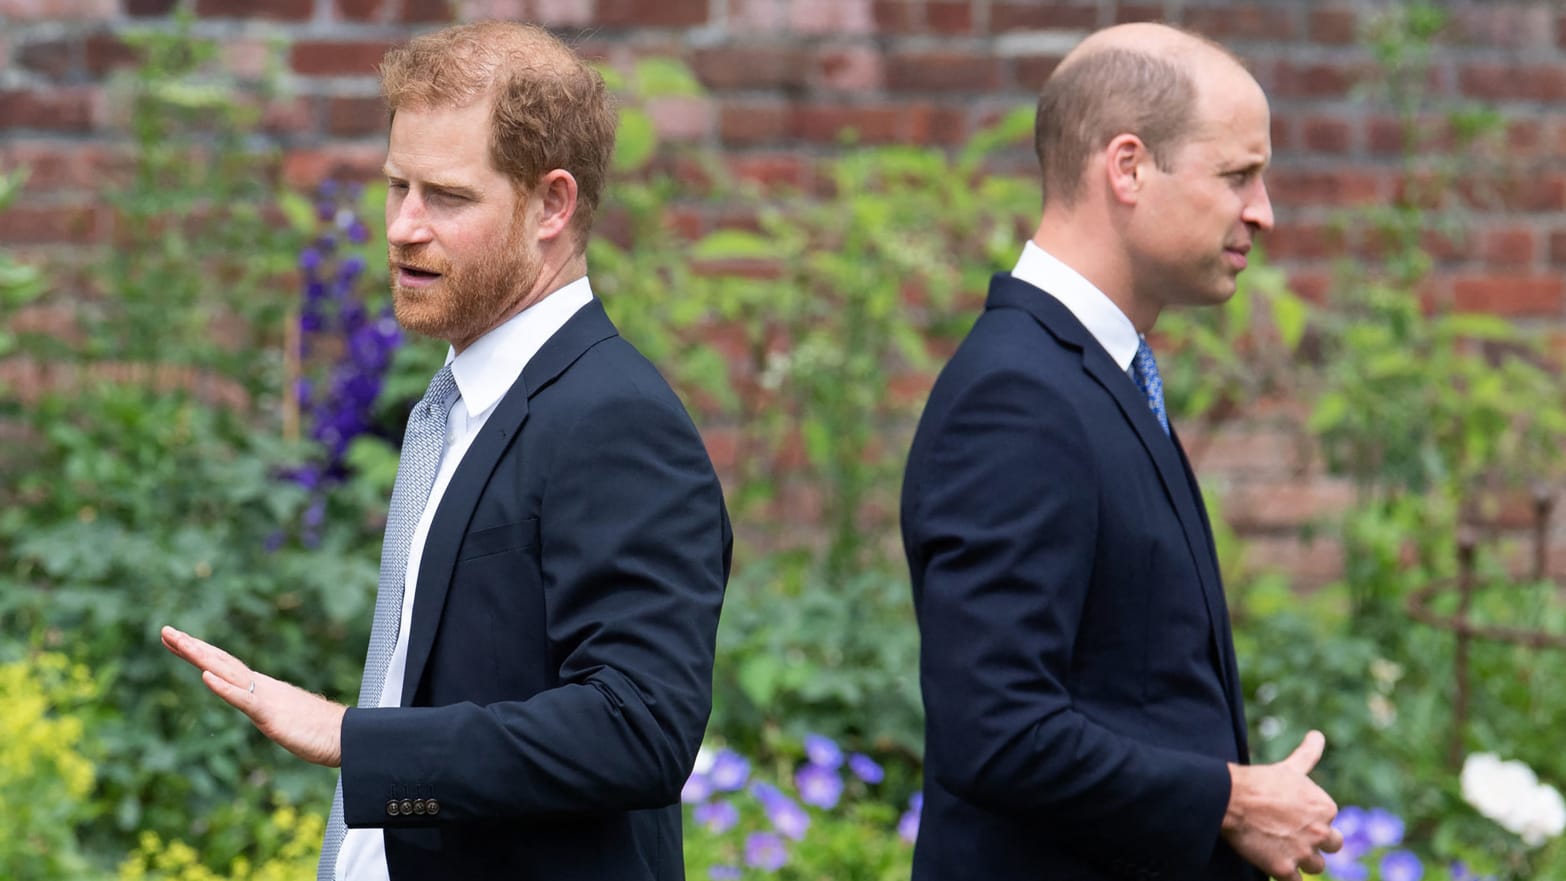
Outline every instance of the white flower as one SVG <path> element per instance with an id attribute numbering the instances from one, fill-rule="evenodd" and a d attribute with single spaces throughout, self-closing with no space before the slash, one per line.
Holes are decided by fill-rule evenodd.
<path id="1" fill-rule="evenodd" d="M 1467 757 L 1460 775 L 1460 782 L 1463 798 L 1482 814 L 1520 837 L 1530 846 L 1536 847 L 1566 830 L 1566 802 L 1554 787 L 1539 782 L 1534 772 L 1524 762 L 1504 761 L 1492 753 L 1474 753 Z"/>
<path id="2" fill-rule="evenodd" d="M 1284 724 L 1282 720 L 1274 716 L 1266 716 L 1261 719 L 1258 726 L 1259 732 L 1263 739 L 1268 740 L 1272 740 L 1281 734 Z"/>
<path id="3" fill-rule="evenodd" d="M 1391 727 L 1396 721 L 1397 713 L 1395 705 L 1384 694 L 1372 694 L 1368 699 L 1368 707 L 1372 722 L 1378 729 L 1385 729 Z"/>

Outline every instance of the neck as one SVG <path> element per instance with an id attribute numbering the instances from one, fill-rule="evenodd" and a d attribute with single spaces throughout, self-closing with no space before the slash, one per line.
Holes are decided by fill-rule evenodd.
<path id="1" fill-rule="evenodd" d="M 1110 225 L 1079 216 L 1079 212 L 1051 212 L 1047 209 L 1032 239 L 1035 244 L 1079 273 L 1103 293 L 1132 323 L 1140 335 L 1150 331 L 1158 318 L 1159 310 L 1156 305 L 1141 302 L 1137 296 L 1129 257 L 1119 246 L 1120 239 Z"/>

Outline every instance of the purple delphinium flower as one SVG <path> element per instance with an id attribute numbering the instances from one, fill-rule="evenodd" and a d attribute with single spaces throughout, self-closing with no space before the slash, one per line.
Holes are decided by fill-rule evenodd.
<path id="1" fill-rule="evenodd" d="M 737 752 L 726 748 L 719 751 L 714 757 L 708 776 L 715 790 L 728 792 L 737 791 L 744 787 L 749 778 L 749 762 Z"/>
<path id="2" fill-rule="evenodd" d="M 1395 850 L 1386 854 L 1382 859 L 1380 867 L 1382 881 L 1420 881 L 1423 874 L 1423 865 L 1417 856 L 1408 850 Z"/>
<path id="3" fill-rule="evenodd" d="M 713 881 L 738 881 L 742 876 L 742 872 L 739 867 L 728 865 L 716 865 L 709 868 L 709 878 Z"/>
<path id="4" fill-rule="evenodd" d="M 1363 831 L 1366 842 L 1373 848 L 1395 847 L 1402 842 L 1405 829 L 1403 820 L 1396 815 L 1384 809 L 1378 808 L 1369 811 L 1365 816 Z"/>
<path id="5" fill-rule="evenodd" d="M 1358 806 L 1346 806 L 1340 809 L 1331 825 L 1342 835 L 1344 842 L 1343 853 L 1352 851 L 1357 855 L 1368 849 L 1365 829 L 1368 818 L 1367 812 Z"/>
<path id="6" fill-rule="evenodd" d="M 781 868 L 787 861 L 786 845 L 776 834 L 761 832 L 748 835 L 745 842 L 745 862 L 749 866 L 771 872 Z"/>
<path id="7" fill-rule="evenodd" d="M 709 798 L 713 791 L 711 783 L 707 776 L 697 773 L 692 773 L 682 787 L 681 802 L 687 804 L 701 804 Z"/>
<path id="8" fill-rule="evenodd" d="M 848 759 L 848 766 L 852 773 L 867 784 L 879 784 L 884 778 L 884 769 L 871 758 L 861 753 L 854 753 Z"/>
<path id="9" fill-rule="evenodd" d="M 719 834 L 727 831 L 735 826 L 739 819 L 738 809 L 730 802 L 721 800 L 714 800 L 700 805 L 694 809 L 693 815 L 696 822 L 705 826 L 709 831 Z"/>
<path id="10" fill-rule="evenodd" d="M 796 774 L 795 783 L 801 799 L 804 803 L 828 810 L 834 808 L 840 799 L 844 784 L 837 771 L 815 764 L 806 764 Z"/>
<path id="11" fill-rule="evenodd" d="M 794 801 L 775 787 L 762 781 L 751 785 L 751 793 L 761 804 L 769 820 L 777 831 L 786 837 L 796 840 L 802 840 L 811 822 L 808 814 Z"/>
<path id="12" fill-rule="evenodd" d="M 916 792 L 909 798 L 909 807 L 901 816 L 898 823 L 898 834 L 905 841 L 911 844 L 916 841 L 918 834 L 922 813 L 923 796 L 922 792 Z"/>
<path id="13" fill-rule="evenodd" d="M 807 758 L 810 763 L 821 767 L 834 770 L 840 766 L 843 760 L 842 752 L 839 746 L 829 738 L 822 735 L 812 733 L 805 735 L 803 740 Z"/>

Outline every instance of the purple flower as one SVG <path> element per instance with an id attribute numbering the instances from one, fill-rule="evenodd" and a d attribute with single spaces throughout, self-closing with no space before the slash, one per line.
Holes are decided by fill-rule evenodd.
<path id="1" fill-rule="evenodd" d="M 1363 831 L 1366 842 L 1373 848 L 1393 847 L 1401 843 L 1405 831 L 1404 823 L 1397 815 L 1380 808 L 1370 810 L 1366 815 L 1363 827 Z"/>
<path id="2" fill-rule="evenodd" d="M 834 741 L 824 736 L 812 733 L 804 736 L 804 746 L 807 757 L 810 763 L 821 767 L 834 770 L 840 766 L 843 760 L 843 756 L 840 748 Z"/>
<path id="3" fill-rule="evenodd" d="M 1406 850 L 1394 850 L 1384 856 L 1381 862 L 1381 875 L 1382 881 L 1420 881 L 1423 874 L 1423 867 L 1417 856 Z"/>
<path id="4" fill-rule="evenodd" d="M 780 868 L 787 862 L 787 854 L 785 844 L 777 835 L 763 832 L 747 836 L 745 844 L 745 862 L 749 866 L 771 872 Z"/>
<path id="5" fill-rule="evenodd" d="M 884 771 L 881 766 L 868 756 L 860 753 L 853 753 L 848 760 L 848 766 L 852 773 L 867 784 L 879 784 L 884 778 Z"/>
<path id="6" fill-rule="evenodd" d="M 765 783 L 759 782 L 752 785 L 751 792 L 763 806 L 769 820 L 777 831 L 783 835 L 795 840 L 802 840 L 810 825 L 810 817 L 798 804 L 775 787 Z"/>
<path id="7" fill-rule="evenodd" d="M 897 828 L 898 834 L 901 839 L 911 844 L 915 842 L 918 836 L 921 816 L 919 812 L 910 809 L 902 814 L 899 820 Z"/>
<path id="8" fill-rule="evenodd" d="M 702 804 L 695 808 L 693 815 L 696 822 L 706 826 L 709 831 L 720 834 L 734 827 L 739 819 L 738 809 L 731 803 L 720 799 Z"/>
<path id="9" fill-rule="evenodd" d="M 713 791 L 710 781 L 704 774 L 692 773 L 682 788 L 681 801 L 686 804 L 699 804 L 706 801 Z"/>
<path id="10" fill-rule="evenodd" d="M 844 785 L 842 780 L 836 771 L 814 764 L 807 764 L 796 773 L 795 783 L 801 799 L 804 803 L 828 810 L 834 808 L 840 799 Z"/>
<path id="11" fill-rule="evenodd" d="M 299 267 L 307 273 L 313 274 L 319 267 L 322 261 L 322 255 L 320 251 L 313 247 L 306 247 L 301 252 L 299 256 Z"/>
<path id="12" fill-rule="evenodd" d="M 1369 870 L 1359 859 L 1358 854 L 1351 851 L 1346 844 L 1343 849 L 1335 853 L 1324 853 L 1325 872 L 1328 877 L 1337 881 L 1364 881 L 1368 878 Z"/>
<path id="13" fill-rule="evenodd" d="M 735 866 L 725 865 L 716 865 L 709 868 L 709 878 L 713 881 L 738 881 L 742 876 L 741 869 Z"/>
<path id="14" fill-rule="evenodd" d="M 749 763 L 742 755 L 730 749 L 722 749 L 716 755 L 708 772 L 715 790 L 727 792 L 736 791 L 744 787 L 749 777 Z"/>
<path id="15" fill-rule="evenodd" d="M 1366 837 L 1367 812 L 1356 806 L 1346 806 L 1340 810 L 1331 825 L 1342 835 L 1344 842 L 1343 852 L 1353 852 L 1357 855 L 1368 849 Z"/>
<path id="16" fill-rule="evenodd" d="M 361 221 L 355 218 L 347 230 L 347 236 L 350 242 L 357 244 L 362 244 L 368 241 L 369 237 L 369 231 L 366 225 Z"/>

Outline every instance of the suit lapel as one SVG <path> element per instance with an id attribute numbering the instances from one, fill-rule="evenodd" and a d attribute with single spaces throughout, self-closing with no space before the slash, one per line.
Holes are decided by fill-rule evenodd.
<path id="1" fill-rule="evenodd" d="M 1003 273 L 993 278 L 987 308 L 1018 308 L 1028 313 L 1058 340 L 1081 352 L 1084 371 L 1111 396 L 1153 462 L 1166 494 L 1176 512 L 1202 589 L 1221 680 L 1230 693 L 1233 666 L 1222 635 L 1228 633 L 1227 614 L 1220 578 L 1207 533 L 1204 511 L 1175 436 L 1166 436 L 1144 398 L 1128 374 L 1118 367 L 1099 343 L 1061 302 L 1030 285 Z M 1237 695 L 1229 693 L 1230 706 L 1238 706 Z"/>
<path id="2" fill-rule="evenodd" d="M 512 387 L 507 391 L 465 453 L 441 499 L 429 531 L 418 575 L 400 706 L 411 706 L 430 654 L 453 575 L 458 553 L 478 502 L 499 460 L 515 442 L 529 415 L 529 400 L 552 382 L 593 345 L 618 334 L 596 298 L 576 312 L 529 361 Z"/>

